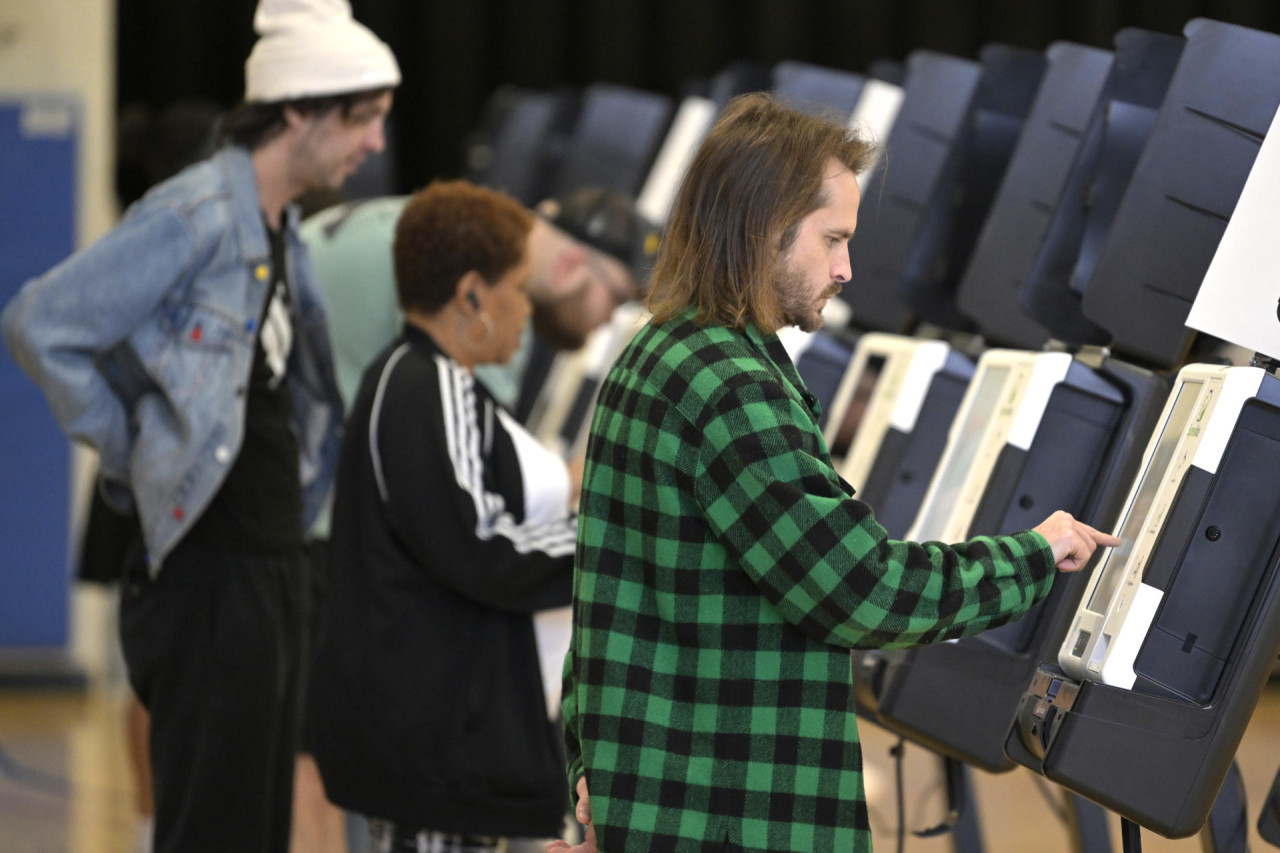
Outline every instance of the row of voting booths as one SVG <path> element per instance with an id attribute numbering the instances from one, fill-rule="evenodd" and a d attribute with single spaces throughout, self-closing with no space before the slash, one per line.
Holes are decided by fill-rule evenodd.
<path id="1" fill-rule="evenodd" d="M 1245 821 L 1255 816 L 1261 836 L 1280 847 L 1280 781 L 1264 802 L 1246 803 L 1233 758 L 1280 650 L 1280 252 L 1271 215 L 1280 192 L 1280 36 L 1197 18 L 1178 36 L 1125 28 L 1107 49 L 1058 41 L 1042 52 L 991 43 L 970 59 L 921 50 L 857 73 L 786 61 L 770 68 L 737 62 L 674 97 L 608 84 L 544 91 L 501 89 L 467 144 L 468 178 L 502 189 L 529 205 L 590 185 L 626 193 L 657 227 L 664 223 L 684 169 L 721 109 L 735 94 L 766 89 L 795 107 L 833 114 L 884 145 L 881 156 L 861 178 L 860 224 L 850 244 L 852 276 L 819 333 L 787 332 L 783 341 L 822 407 L 826 440 L 836 467 L 894 538 L 953 541 L 1026 529 L 1061 508 L 1123 539 L 1079 573 L 1059 575 L 1049 596 L 1022 619 L 975 637 L 905 650 L 855 651 L 850 664 L 860 716 L 938 755 L 953 810 L 947 824 L 959 852 L 983 849 L 967 786 L 969 767 L 999 774 L 1022 766 L 1056 784 L 1070 813 L 1074 850 L 1110 851 L 1105 814 L 1121 816 L 1125 850 L 1140 849 L 1142 829 L 1172 838 L 1202 833 L 1207 850 L 1247 850 Z M 582 454 L 598 384 L 645 316 L 634 302 L 573 353 L 535 344 L 515 415 L 567 458 Z"/>
<path id="2" fill-rule="evenodd" d="M 735 65 L 676 99 L 605 84 L 575 91 L 499 92 L 471 146 L 472 176 L 530 202 L 589 183 L 632 194 L 643 213 L 661 227 L 687 161 L 726 101 L 738 92 L 767 89 L 797 107 L 833 113 L 884 144 L 881 158 L 864 176 L 858 229 L 851 242 L 852 280 L 829 306 L 823 331 L 783 338 L 799 370 L 821 402 L 826 439 L 837 468 L 894 538 L 951 541 L 1027 529 L 1060 508 L 1124 540 L 1077 573 L 1059 575 L 1050 594 L 1024 618 L 975 637 L 904 650 L 854 652 L 851 670 L 861 717 L 937 754 L 949 787 L 956 850 L 982 850 L 981 832 L 965 817 L 967 768 L 999 773 L 1023 766 L 1060 787 L 1072 819 L 1072 846 L 1081 851 L 1111 850 L 1104 815 L 1119 814 L 1125 850 L 1140 850 L 1142 829 L 1175 838 L 1201 833 L 1206 850 L 1247 850 L 1246 821 L 1256 815 L 1260 835 L 1280 847 L 1280 794 L 1247 804 L 1233 758 L 1280 650 L 1280 248 L 1273 223 L 1280 186 L 1280 36 L 1197 18 L 1178 36 L 1133 29 L 1118 31 L 1109 50 L 1060 41 L 1040 52 L 991 43 L 972 60 L 921 50 L 861 74 L 787 62 L 768 69 Z M 596 391 L 611 362 L 644 320 L 643 306 L 630 303 L 578 352 L 546 355 L 527 383 L 520 414 L 536 435 L 569 456 L 582 453 Z"/>

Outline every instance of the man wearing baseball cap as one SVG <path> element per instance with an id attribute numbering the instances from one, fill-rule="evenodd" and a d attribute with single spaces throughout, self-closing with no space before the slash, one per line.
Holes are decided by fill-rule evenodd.
<path id="1" fill-rule="evenodd" d="M 245 100 L 225 118 L 219 151 L 147 193 L 109 234 L 24 286 L 0 316 L 0 328 L 15 359 L 40 386 L 67 436 L 97 449 L 104 497 L 119 509 L 137 509 L 146 550 L 123 584 L 119 627 L 130 683 L 150 713 L 156 851 L 285 851 L 288 847 L 305 602 L 300 590 L 302 534 L 327 492 L 339 441 L 342 412 L 324 314 L 291 202 L 307 190 L 335 189 L 384 143 L 384 121 L 401 74 L 388 46 L 353 19 L 346 0 L 262 0 L 253 21 L 259 37 L 247 62 Z"/>
<path id="2" fill-rule="evenodd" d="M 528 293 L 533 306 L 532 330 L 550 351 L 579 349 L 592 331 L 607 323 L 620 304 L 641 297 L 660 240 L 659 229 L 636 210 L 629 196 L 596 187 L 584 187 L 559 198 L 539 202 L 529 239 L 531 276 Z M 388 196 L 339 203 L 310 216 L 299 229 L 315 263 L 316 275 L 329 310 L 339 385 L 348 401 L 353 397 L 361 374 L 380 350 L 399 333 L 402 321 L 395 294 L 391 247 L 395 225 L 408 197 Z M 475 372 L 502 404 L 519 415 L 531 400 L 521 400 L 522 382 L 532 394 L 547 371 L 531 378 L 532 335 L 526 334 L 521 348 L 507 365 L 479 365 Z"/>

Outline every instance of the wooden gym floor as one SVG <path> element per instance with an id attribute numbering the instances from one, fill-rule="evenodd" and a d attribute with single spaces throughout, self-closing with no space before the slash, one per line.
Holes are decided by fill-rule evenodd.
<path id="1" fill-rule="evenodd" d="M 5 853 L 132 853 L 136 840 L 132 786 L 124 745 L 124 687 L 109 686 L 79 690 L 0 687 L 0 852 Z M 1057 790 L 1023 769 L 1000 775 L 974 774 L 986 853 L 1036 853 L 1068 850 L 1068 836 L 1058 814 Z M 1252 852 L 1274 849 L 1252 828 L 1280 763 L 1280 682 L 1273 680 L 1254 715 L 1238 755 L 1247 791 Z M 861 727 L 865 746 L 868 791 L 877 853 L 893 853 L 897 850 L 894 769 L 889 751 L 896 739 L 872 724 Z M 935 757 L 921 749 L 908 746 L 905 759 L 907 826 L 914 830 L 937 824 L 944 810 Z M 1141 844 L 1147 853 L 1202 851 L 1198 837 L 1172 841 L 1144 831 Z M 920 839 L 908 836 L 908 853 L 950 853 L 953 848 L 949 838 Z M 1111 818 L 1114 851 L 1120 853 L 1119 821 Z"/>

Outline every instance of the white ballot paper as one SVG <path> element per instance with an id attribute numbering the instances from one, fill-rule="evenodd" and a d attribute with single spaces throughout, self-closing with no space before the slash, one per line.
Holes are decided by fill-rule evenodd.
<path id="1" fill-rule="evenodd" d="M 1277 207 L 1280 203 L 1280 115 L 1280 111 L 1272 122 L 1186 322 L 1187 326 L 1270 357 L 1280 359 L 1280 232 L 1277 228 Z"/>

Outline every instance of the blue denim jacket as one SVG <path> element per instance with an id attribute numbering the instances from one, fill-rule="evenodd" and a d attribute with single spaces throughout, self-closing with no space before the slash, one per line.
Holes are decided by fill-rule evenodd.
<path id="1" fill-rule="evenodd" d="M 121 508 L 132 500 L 139 514 L 153 573 L 216 494 L 240 448 L 257 323 L 269 282 L 270 252 L 251 159 L 244 148 L 228 147 L 153 189 L 105 236 L 23 287 L 0 316 L 0 329 L 14 358 L 42 389 L 58 421 L 69 437 L 97 448 L 107 499 Z M 288 368 L 293 398 L 293 425 L 299 439 L 306 524 L 316 517 L 336 464 L 342 418 L 324 312 L 305 250 L 296 233 L 297 211 L 289 209 L 286 233 L 288 274 L 294 311 L 294 342 Z"/>

